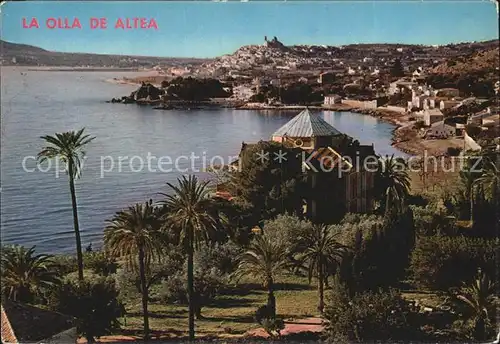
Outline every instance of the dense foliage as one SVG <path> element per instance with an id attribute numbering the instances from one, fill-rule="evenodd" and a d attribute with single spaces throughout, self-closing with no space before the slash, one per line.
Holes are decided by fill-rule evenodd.
<path id="1" fill-rule="evenodd" d="M 375 290 L 392 286 L 405 277 L 408 261 L 414 242 L 414 232 L 413 217 L 410 210 L 400 215 L 390 213 L 383 217 L 351 215 L 346 216 L 339 226 L 342 233 L 342 243 L 351 248 L 351 251 L 347 253 L 341 265 L 340 274 L 342 281 L 346 283 L 352 295 L 356 291 Z"/>
<path id="2" fill-rule="evenodd" d="M 320 89 L 315 89 L 310 85 L 306 83 L 294 83 L 283 87 L 268 85 L 260 87 L 259 92 L 250 98 L 250 102 L 267 102 L 278 101 L 284 104 L 296 104 L 305 105 L 323 101 L 323 91 Z"/>
<path id="3" fill-rule="evenodd" d="M 89 279 L 82 281 L 67 281 L 58 288 L 54 290 L 51 301 L 49 304 L 53 309 L 64 314 L 72 316 L 76 319 L 76 325 L 78 333 L 85 337 L 89 342 L 93 342 L 98 337 L 109 334 L 120 328 L 119 318 L 124 315 L 124 307 L 118 300 L 118 291 L 115 285 L 114 280 L 110 278 L 99 277 L 95 279 Z"/>
<path id="4" fill-rule="evenodd" d="M 266 142 L 262 141 L 257 144 L 247 147 L 243 150 L 240 163 L 242 169 L 234 174 L 233 184 L 239 201 L 247 207 L 247 213 L 251 214 L 254 225 L 263 220 L 272 218 L 281 213 L 301 214 L 305 189 L 304 178 L 302 170 L 301 149 L 291 148 L 275 142 Z M 286 161 L 281 162 L 273 158 L 278 154 L 286 154 Z M 267 158 L 260 159 L 261 154 L 266 154 Z"/>
<path id="5" fill-rule="evenodd" d="M 57 270 L 57 266 L 53 260 L 53 256 L 44 254 L 35 254 L 35 246 L 28 249 L 21 246 L 2 246 L 1 253 L 1 289 L 2 295 L 15 301 L 26 302 L 33 302 L 36 298 L 41 296 L 51 288 L 59 283 L 59 274 Z"/>
<path id="6" fill-rule="evenodd" d="M 348 291 L 339 283 L 335 283 L 328 299 L 325 316 L 329 321 L 326 331 L 329 343 L 337 343 L 340 337 L 349 342 L 366 342 L 381 341 L 385 342 L 414 340 L 418 337 L 416 333 L 419 329 L 415 327 L 416 313 L 397 291 L 377 292 L 369 291 L 356 294 L 350 298 Z"/>
<path id="7" fill-rule="evenodd" d="M 175 96 L 182 100 L 191 101 L 198 101 L 207 100 L 210 98 L 225 98 L 231 96 L 231 93 L 226 91 L 223 84 L 219 80 L 210 78 L 204 79 L 200 79 L 189 77 L 186 78 L 178 77 L 171 81 L 168 85 L 162 83 L 162 87 L 166 88 L 167 94 Z"/>
<path id="8" fill-rule="evenodd" d="M 458 287 L 464 282 L 468 282 L 472 281 L 476 273 L 477 268 L 480 267 L 492 277 L 496 276 L 496 264 L 500 246 L 496 239 L 491 239 L 473 238 L 462 236 L 456 237 L 435 235 L 433 236 L 422 236 L 418 238 L 413 252 L 411 256 L 411 263 L 409 269 L 416 284 L 421 287 L 444 290 L 445 291 L 452 287 Z"/>

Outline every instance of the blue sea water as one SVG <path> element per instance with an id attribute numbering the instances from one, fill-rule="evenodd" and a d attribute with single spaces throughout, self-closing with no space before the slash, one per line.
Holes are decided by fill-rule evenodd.
<path id="1" fill-rule="evenodd" d="M 1 67 L 1 238 L 3 244 L 12 243 L 30 246 L 37 245 L 37 251 L 49 253 L 73 252 L 74 240 L 71 206 L 67 176 L 63 172 L 57 177 L 54 166 L 47 172 L 39 172 L 33 159 L 44 145 L 40 136 L 85 127 L 87 132 L 97 138 L 88 146 L 82 177 L 76 185 L 83 245 L 91 243 L 98 247 L 106 221 L 118 210 L 134 203 L 159 198 L 157 193 L 167 191 L 166 182 L 174 182 L 183 172 L 168 172 L 168 158 L 174 163 L 177 156 L 199 156 L 193 165 L 200 170 L 204 157 L 207 162 L 214 156 L 220 156 L 226 162 L 239 152 L 242 142 L 254 142 L 267 138 L 296 113 L 286 114 L 228 109 L 206 110 L 180 110 L 162 111 L 136 105 L 110 104 L 106 100 L 130 93 L 135 86 L 113 84 L 105 81 L 115 77 L 130 76 L 134 73 L 33 71 L 21 68 Z M 391 132 L 394 127 L 369 116 L 352 113 L 323 112 L 324 118 L 339 130 L 358 139 L 364 144 L 373 144 L 378 154 L 402 154 L 391 146 Z M 191 163 L 184 159 L 177 164 L 188 173 L 192 170 Z M 163 173 L 158 167 L 158 157 L 164 157 Z M 110 172 L 102 173 L 101 165 Z M 146 167 L 149 155 L 151 168 Z M 120 172 L 119 157 L 123 158 Z M 210 177 L 202 173 L 202 177 Z"/>

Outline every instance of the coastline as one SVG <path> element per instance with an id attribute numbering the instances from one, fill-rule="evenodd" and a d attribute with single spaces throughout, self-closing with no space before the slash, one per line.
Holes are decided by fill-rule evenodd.
<path id="1" fill-rule="evenodd" d="M 408 155 L 414 156 L 419 154 L 424 150 L 436 151 L 439 155 L 443 149 L 430 148 L 425 145 L 422 139 L 418 138 L 417 133 L 413 127 L 413 123 L 407 114 L 381 108 L 369 109 L 360 108 L 342 104 L 314 106 L 280 106 L 280 107 L 258 104 L 247 104 L 237 109 L 254 110 L 291 111 L 296 110 L 301 110 L 305 108 L 316 110 L 338 111 L 358 113 L 370 116 L 376 118 L 381 121 L 394 125 L 395 127 L 392 131 L 392 135 L 391 139 L 393 147 Z"/>
<path id="2" fill-rule="evenodd" d="M 406 113 L 395 111 L 380 107 L 371 109 L 355 107 L 347 104 L 319 105 L 296 105 L 276 106 L 260 103 L 249 103 L 241 104 L 242 100 L 231 98 L 226 99 L 210 100 L 201 102 L 175 101 L 171 104 L 167 103 L 163 104 L 157 104 L 153 109 L 160 110 L 167 110 L 175 108 L 179 109 L 190 109 L 205 108 L 209 109 L 220 108 L 229 108 L 237 110 L 261 110 L 290 112 L 291 111 L 299 111 L 305 108 L 320 111 L 333 111 L 350 112 L 368 115 L 377 119 L 395 126 L 391 133 L 391 145 L 406 155 L 413 156 L 419 155 L 426 151 L 428 155 L 444 155 L 448 147 L 455 147 L 459 148 L 463 147 L 463 140 L 457 139 L 427 140 L 419 137 L 418 132 L 413 126 L 414 121 L 410 120 L 410 116 Z M 143 76 L 127 78 L 127 77 L 108 79 L 104 81 L 119 85 L 139 85 L 143 82 L 148 82 L 158 86 L 159 80 L 167 77 L 154 70 Z M 140 105 L 156 105 L 154 104 L 145 104 Z"/>

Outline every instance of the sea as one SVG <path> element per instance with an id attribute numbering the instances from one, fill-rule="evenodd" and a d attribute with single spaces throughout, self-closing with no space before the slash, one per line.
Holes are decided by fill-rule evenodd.
<path id="1" fill-rule="evenodd" d="M 105 102 L 111 98 L 127 95 L 138 86 L 108 82 L 113 78 L 132 77 L 141 74 L 136 72 L 36 71 L 23 67 L 1 67 L 1 191 L 0 195 L 1 235 L 2 244 L 36 245 L 37 252 L 56 254 L 74 252 L 74 237 L 70 196 L 67 176 L 56 163 L 37 165 L 35 157 L 45 144 L 41 136 L 82 128 L 96 139 L 88 145 L 81 176 L 76 183 L 76 188 L 83 247 L 89 244 L 99 248 L 106 222 L 118 211 L 135 203 L 161 199 L 160 192 L 168 192 L 167 182 L 174 183 L 182 174 L 195 173 L 201 178 L 215 178 L 212 173 L 204 172 L 204 167 L 214 164 L 228 163 L 238 155 L 243 141 L 249 143 L 269 139 L 270 135 L 299 111 L 289 113 L 227 109 L 201 110 L 158 110 L 133 104 L 114 104 Z M 323 111 L 321 115 L 338 130 L 356 138 L 363 144 L 374 144 L 377 154 L 404 155 L 390 145 L 394 126 L 370 116 L 356 113 Z"/>

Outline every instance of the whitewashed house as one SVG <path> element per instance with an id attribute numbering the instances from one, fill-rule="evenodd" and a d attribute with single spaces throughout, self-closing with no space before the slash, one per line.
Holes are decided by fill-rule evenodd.
<path id="1" fill-rule="evenodd" d="M 426 134 L 426 138 L 441 138 L 443 139 L 455 136 L 456 132 L 456 128 L 453 126 L 444 123 L 444 120 L 439 122 L 434 123 L 427 129 Z"/>
<path id="2" fill-rule="evenodd" d="M 329 94 L 331 95 L 326 95 L 324 98 L 324 105 L 328 105 L 339 104 L 343 101 L 342 100 L 341 96 L 334 94 Z"/>
<path id="3" fill-rule="evenodd" d="M 426 126 L 430 126 L 433 124 L 444 120 L 444 116 L 442 112 L 438 109 L 434 108 L 435 109 L 429 109 L 423 110 L 423 119 Z"/>

